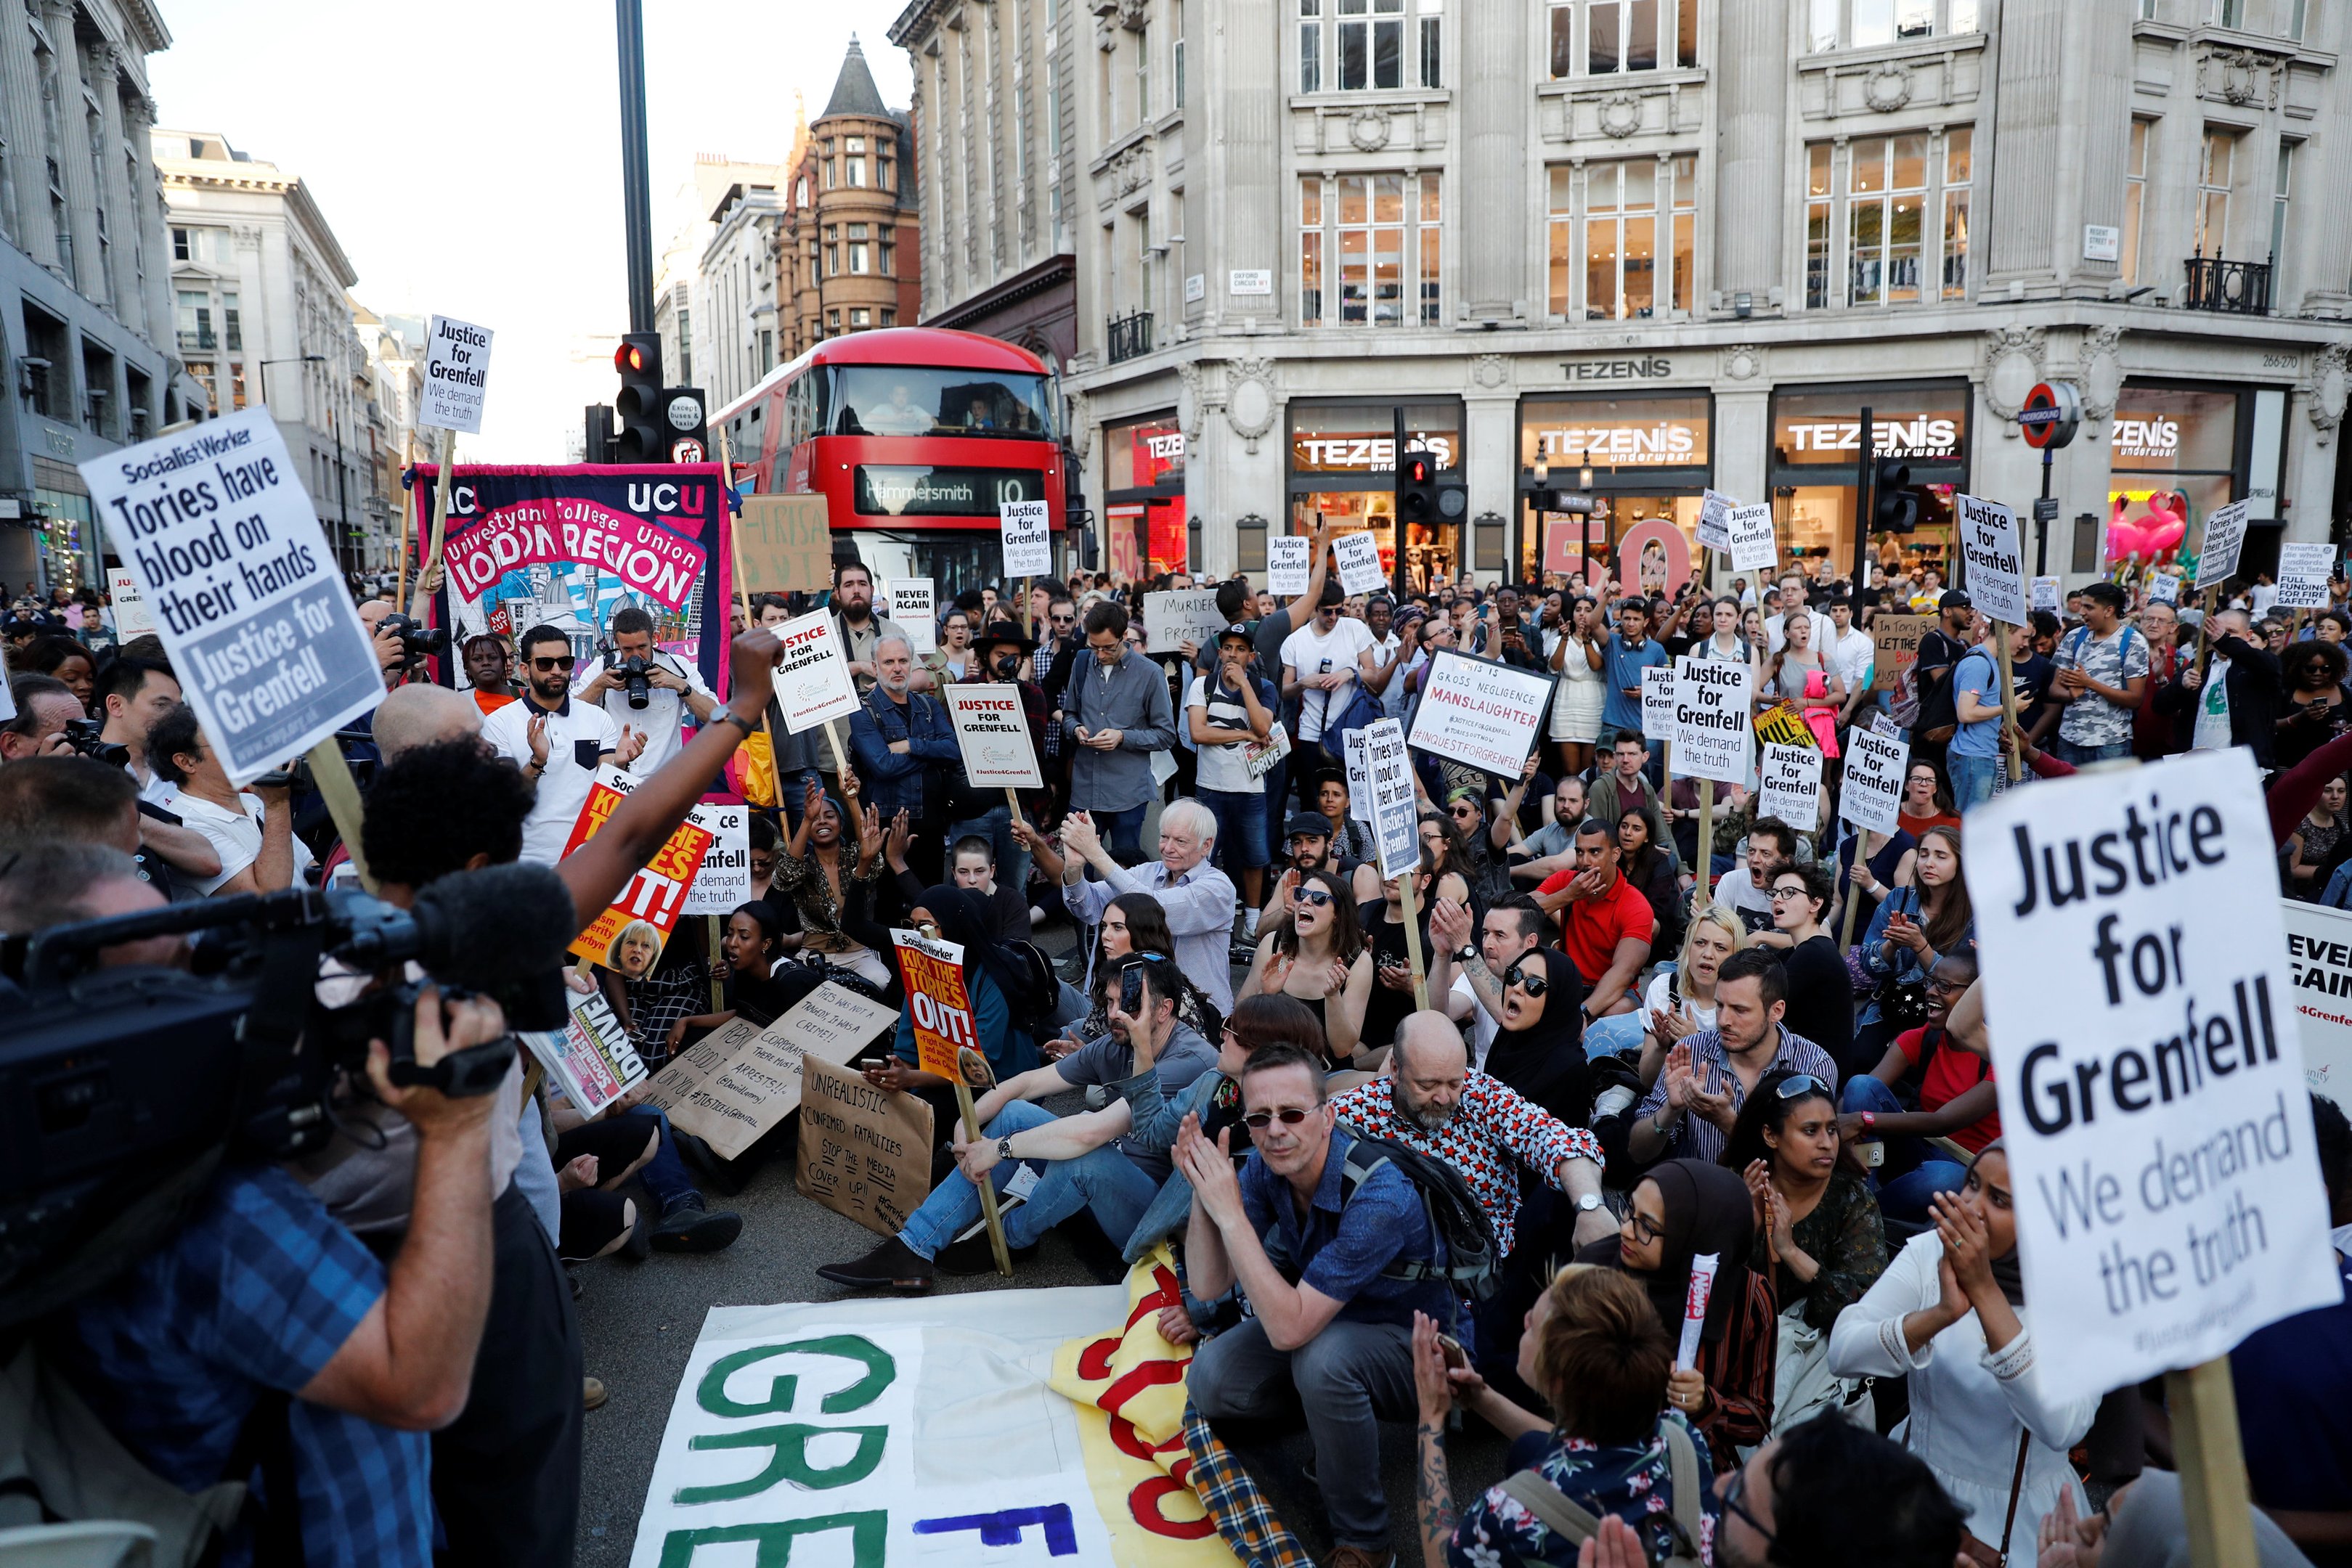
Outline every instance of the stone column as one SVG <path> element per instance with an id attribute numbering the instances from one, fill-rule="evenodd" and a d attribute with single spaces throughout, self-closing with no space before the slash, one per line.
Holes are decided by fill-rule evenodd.
<path id="1" fill-rule="evenodd" d="M 1458 299 L 1473 319 L 1512 319 L 1514 302 L 1527 301 L 1531 319 L 1540 319 L 1539 300 L 1530 298 L 1527 268 L 1533 254 L 1527 237 L 1525 84 L 1529 78 L 1528 7 L 1517 0 L 1467 0 L 1459 10 L 1457 62 L 1447 75 L 1453 89 L 1453 114 L 1462 134 L 1459 190 L 1448 194 L 1457 215 L 1452 231 L 1460 237 Z"/>
<path id="2" fill-rule="evenodd" d="M 73 0 L 42 0 L 43 18 L 48 31 L 58 67 L 56 83 L 59 144 L 57 154 L 61 172 L 75 263 L 75 287 L 93 301 L 111 302 L 110 286 L 101 265 L 103 251 L 97 226 L 98 190 L 92 160 L 89 114 L 83 95 L 83 55 L 75 35 Z"/>
<path id="3" fill-rule="evenodd" d="M 48 143 L 40 110 L 41 89 L 33 37 L 27 19 L 19 14 L 0 20 L 0 137 L 5 137 L 13 208 L 7 215 L 16 243 L 41 265 L 55 270 L 59 261 L 47 193 L 46 162 Z"/>
<path id="4" fill-rule="evenodd" d="M 1783 222 L 1790 195 L 1790 163 L 1785 154 L 1791 42 L 1789 0 L 1738 0 L 1717 8 L 1717 34 L 1712 66 L 1719 83 L 1714 234 L 1716 247 L 1715 287 L 1727 297 L 1748 290 L 1760 311 L 1769 290 L 1783 279 Z"/>
<path id="5" fill-rule="evenodd" d="M 94 57 L 98 69 L 95 89 L 100 107 L 100 196 L 104 204 L 110 257 L 110 294 L 118 318 L 134 331 L 144 331 L 144 302 L 140 294 L 137 263 L 139 216 L 126 162 L 125 123 L 121 97 L 123 82 L 121 47 L 109 42 L 99 47 Z"/>
<path id="6" fill-rule="evenodd" d="M 171 267 L 173 258 L 167 230 L 166 209 L 153 160 L 152 138 L 155 119 L 153 100 L 142 95 L 133 99 L 126 110 L 127 131 L 136 171 L 131 185 L 132 213 L 138 225 L 143 267 L 142 293 L 147 339 L 171 361 L 177 358 Z M 161 402 L 154 412 L 160 425 Z"/>

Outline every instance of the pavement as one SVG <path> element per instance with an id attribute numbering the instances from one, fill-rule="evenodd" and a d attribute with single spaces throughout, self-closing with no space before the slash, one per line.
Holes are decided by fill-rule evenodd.
<path id="1" fill-rule="evenodd" d="M 578 1568 L 625 1568 L 664 1427 L 705 1313 L 711 1307 L 840 1300 L 853 1295 L 816 1276 L 818 1266 L 857 1257 L 879 1240 L 873 1231 L 797 1194 L 789 1155 L 768 1161 L 737 1196 L 706 1191 L 711 1208 L 732 1208 L 745 1220 L 741 1239 L 722 1252 L 699 1256 L 655 1255 L 641 1263 L 618 1256 L 578 1266 L 572 1271 L 581 1291 L 577 1304 L 587 1372 L 606 1385 L 608 1402 L 586 1415 Z M 1408 1425 L 1383 1428 L 1382 1469 L 1400 1565 L 1421 1561 L 1413 1519 L 1413 1435 Z M 1314 1500 L 1296 1484 L 1312 1450 L 1301 1432 L 1265 1469 L 1265 1478 L 1286 1520 L 1320 1557 L 1330 1546 Z M 1456 1497 L 1463 1501 L 1502 1479 L 1505 1444 L 1475 1420 L 1448 1442 Z M 1097 1283 L 1059 1232 L 1047 1235 L 1035 1258 L 1020 1265 L 1011 1286 L 1028 1288 Z M 1000 1288 L 997 1275 L 958 1277 L 942 1273 L 933 1294 Z M 1044 930 L 1038 944 L 1058 959 L 1070 954 L 1075 937 L 1066 924 Z"/>

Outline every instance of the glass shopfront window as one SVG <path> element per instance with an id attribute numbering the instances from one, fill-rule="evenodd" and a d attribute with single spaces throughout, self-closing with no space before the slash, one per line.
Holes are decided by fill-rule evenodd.
<path id="1" fill-rule="evenodd" d="M 1165 571 L 1193 570 L 1186 518 L 1184 482 L 1186 455 L 1185 437 L 1173 412 L 1139 422 L 1105 426 L 1105 528 L 1108 565 L 1128 581 L 1145 580 Z"/>
<path id="2" fill-rule="evenodd" d="M 1873 446 L 1878 457 L 1906 462 L 1921 499 L 1918 524 L 1914 532 L 1872 537 L 1873 578 L 1899 569 L 1915 576 L 1929 568 L 1952 580 L 1953 496 L 1967 486 L 1971 387 L 1959 382 L 1791 390 L 1773 394 L 1771 484 L 1783 559 L 1842 576 L 1853 570 L 1856 547 L 1862 406 L 1873 409 Z"/>
<path id="3" fill-rule="evenodd" d="M 1643 525 L 1661 520 L 1683 535 L 1680 549 L 1667 551 L 1685 563 L 1696 559 L 1696 533 L 1702 495 L 1711 480 L 1711 398 L 1705 393 L 1672 392 L 1652 395 L 1529 399 L 1521 405 L 1518 446 L 1520 503 L 1517 558 L 1520 576 L 1530 581 L 1550 572 L 1587 580 L 1597 571 L 1612 570 L 1620 542 L 1639 536 L 1656 556 L 1665 543 Z M 1590 492 L 1597 504 L 1591 517 L 1538 512 L 1527 499 L 1538 460 L 1547 467 L 1549 488 Z"/>
<path id="4" fill-rule="evenodd" d="M 2118 398 L 2109 435 L 2111 482 L 2103 540 L 2107 563 L 2118 566 L 2137 557 L 2146 561 L 2201 549 L 2203 524 L 2213 510 L 2247 493 L 2241 434 L 2242 392 L 2126 383 Z"/>
<path id="5" fill-rule="evenodd" d="M 1369 528 L 1378 540 L 1384 570 L 1393 581 L 1396 566 L 1394 501 L 1395 442 L 1392 404 L 1293 404 L 1290 411 L 1288 495 L 1291 533 L 1311 534 L 1319 517 L 1331 522 L 1339 533 Z M 1462 407 L 1457 401 L 1405 404 L 1407 449 L 1429 452 L 1442 475 L 1459 478 L 1462 463 Z M 1404 543 L 1409 580 L 1416 589 L 1424 589 L 1438 576 L 1451 580 L 1459 575 L 1466 542 L 1464 524 L 1412 525 Z"/>

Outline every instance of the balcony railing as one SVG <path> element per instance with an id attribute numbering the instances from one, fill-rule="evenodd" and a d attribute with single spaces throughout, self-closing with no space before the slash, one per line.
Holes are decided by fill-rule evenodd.
<path id="1" fill-rule="evenodd" d="M 1146 311 L 1139 311 L 1125 317 L 1107 319 L 1107 361 L 1113 364 L 1150 352 L 1152 346 L 1152 314 Z"/>
<path id="2" fill-rule="evenodd" d="M 2228 313 L 2267 316 L 2271 310 L 2273 264 L 2226 260 L 2219 258 L 2191 257 L 2183 262 L 2186 275 L 2186 308 Z"/>

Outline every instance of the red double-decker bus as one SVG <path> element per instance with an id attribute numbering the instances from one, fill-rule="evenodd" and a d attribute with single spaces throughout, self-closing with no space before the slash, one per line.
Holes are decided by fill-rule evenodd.
<path id="1" fill-rule="evenodd" d="M 852 551 L 879 578 L 932 578 L 940 600 L 1003 577 L 999 507 L 1002 503 L 1042 499 L 1047 502 L 1058 567 L 1064 559 L 1065 470 L 1053 385 L 1038 358 L 1000 340 L 955 330 L 894 327 L 829 339 L 775 371 L 717 415 L 743 482 L 755 493 L 824 493 L 838 557 Z"/>

